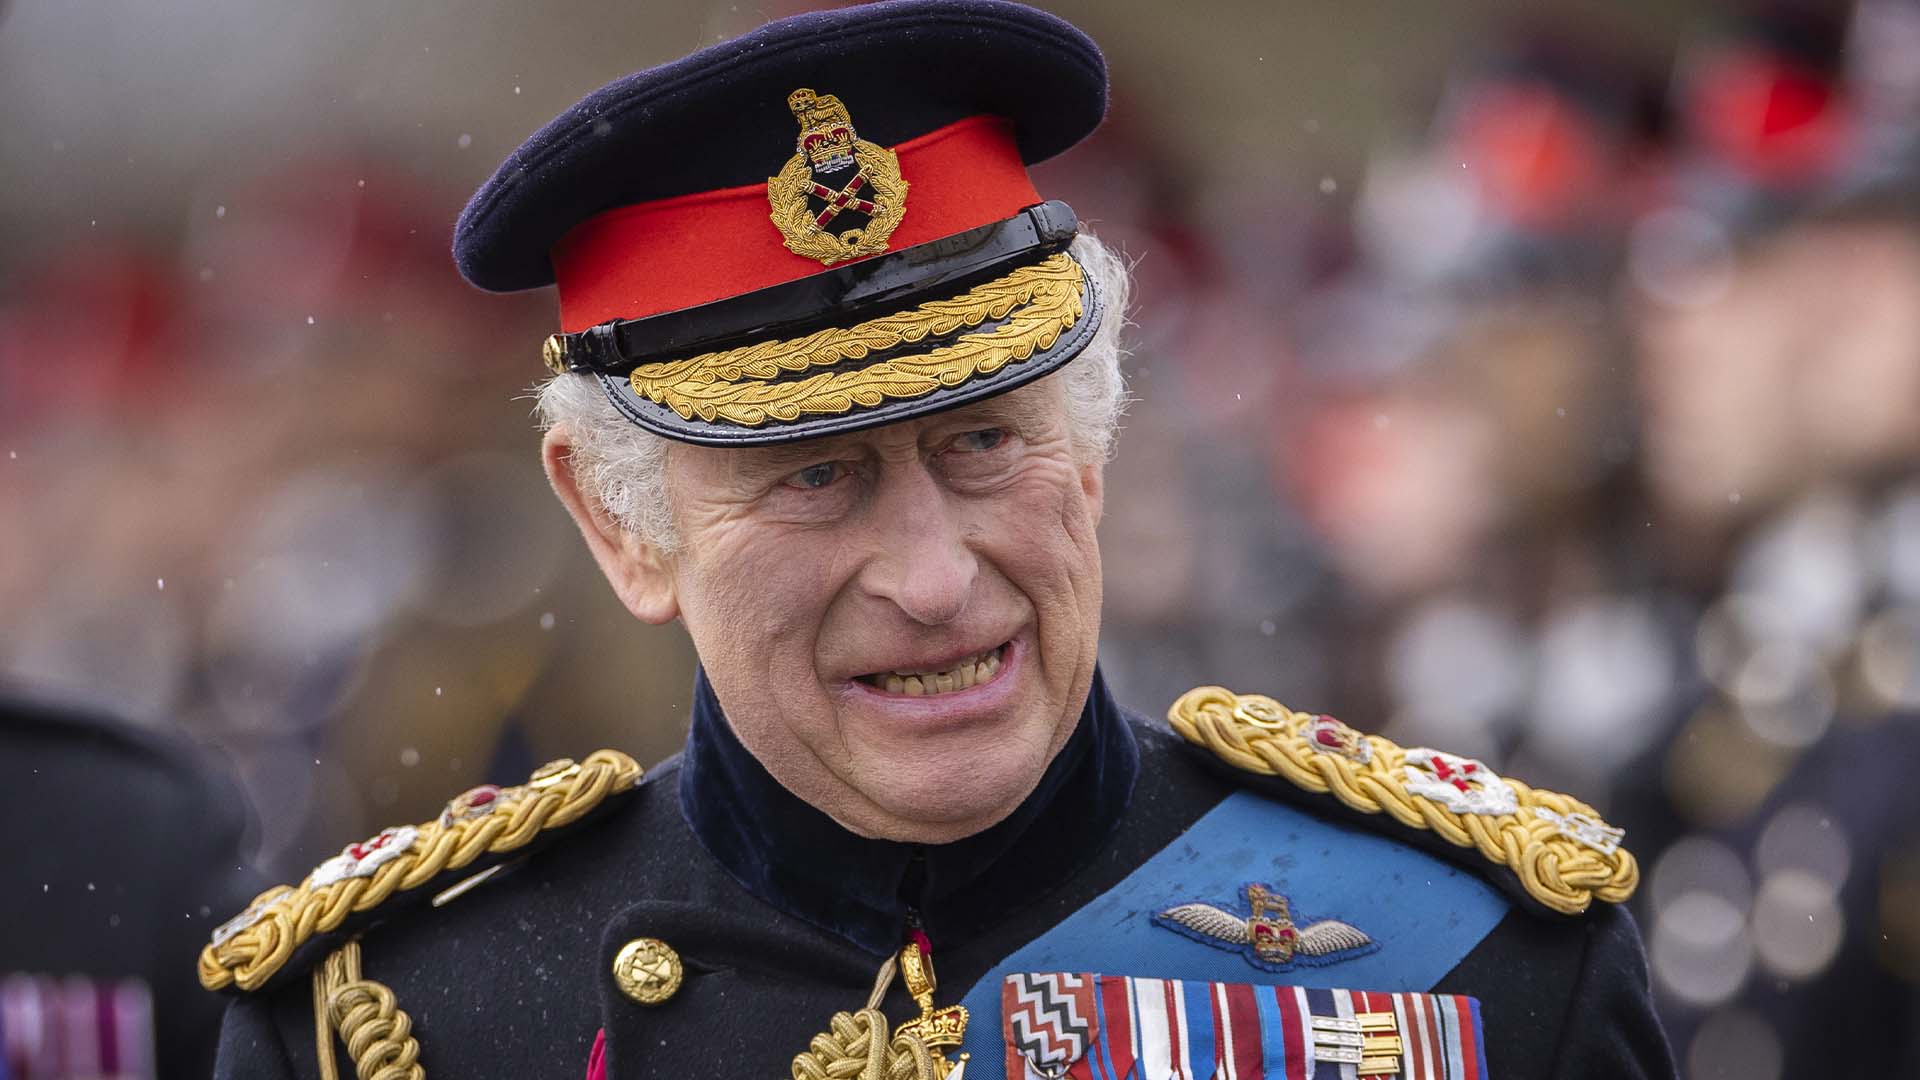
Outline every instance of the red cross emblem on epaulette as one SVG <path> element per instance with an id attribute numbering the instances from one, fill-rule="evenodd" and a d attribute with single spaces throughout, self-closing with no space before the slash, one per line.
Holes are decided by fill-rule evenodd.
<path id="1" fill-rule="evenodd" d="M 306 883 L 316 889 L 350 877 L 370 877 L 383 865 L 405 854 L 419 837 L 419 828 L 410 825 L 391 827 L 365 841 L 348 845 L 340 854 L 323 862 L 310 873 Z"/>
<path id="2" fill-rule="evenodd" d="M 1455 813 L 1489 815 L 1511 814 L 1517 810 L 1517 794 L 1513 787 L 1482 762 L 1427 748 L 1417 748 L 1406 751 L 1402 776 L 1410 792 L 1439 803 Z"/>
<path id="3" fill-rule="evenodd" d="M 1472 776 L 1483 771 L 1479 762 L 1468 760 L 1451 766 L 1445 758 L 1436 757 L 1431 763 L 1431 769 L 1438 778 L 1451 784 L 1463 793 L 1473 791 Z"/>
<path id="4" fill-rule="evenodd" d="M 867 182 L 863 168 L 843 188 L 836 190 L 816 180 L 811 185 L 811 193 L 826 202 L 826 206 L 816 217 L 816 224 L 824 229 L 842 210 L 849 209 L 872 216 L 877 208 L 872 201 L 859 197 Z"/>

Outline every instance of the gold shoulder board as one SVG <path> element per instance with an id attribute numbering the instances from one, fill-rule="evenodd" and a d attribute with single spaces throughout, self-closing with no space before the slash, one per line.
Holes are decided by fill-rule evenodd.
<path id="1" fill-rule="evenodd" d="M 503 856 L 525 847 L 544 833 L 576 823 L 610 797 L 633 790 L 645 773 L 627 754 L 600 749 L 579 763 L 564 758 L 537 768 L 526 784 L 507 787 L 483 785 L 454 798 L 435 820 L 385 829 L 322 863 L 297 885 L 274 887 L 256 897 L 244 912 L 215 929 L 197 964 L 200 982 L 210 991 L 234 987 L 247 992 L 261 988 L 311 939 L 340 929 L 351 916 L 369 911 L 397 894 L 421 890 L 479 862 L 499 865 Z M 436 900 L 464 891 L 478 877 L 470 877 L 441 892 Z"/>
<path id="2" fill-rule="evenodd" d="M 1383 815 L 1410 830 L 1430 832 L 1455 847 L 1476 849 L 1487 861 L 1512 873 L 1528 896 L 1553 912 L 1580 914 L 1595 898 L 1616 904 L 1630 898 L 1638 883 L 1638 862 L 1620 843 L 1624 832 L 1605 823 L 1591 806 L 1569 796 L 1500 776 L 1481 762 L 1426 748 L 1403 748 L 1382 736 L 1363 734 L 1331 717 L 1294 711 L 1263 695 L 1239 695 L 1210 685 L 1186 692 L 1167 713 L 1173 730 L 1241 772 L 1282 779 L 1308 794 L 1329 797 L 1361 815 Z"/>

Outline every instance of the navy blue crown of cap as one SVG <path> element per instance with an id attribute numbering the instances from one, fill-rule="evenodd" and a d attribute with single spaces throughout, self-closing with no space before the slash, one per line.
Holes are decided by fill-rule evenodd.
<path id="1" fill-rule="evenodd" d="M 469 282 L 501 292 L 558 282 L 563 332 L 548 338 L 541 355 L 553 373 L 597 378 L 612 406 L 638 426 L 678 441 L 749 446 L 852 431 L 949 409 L 1009 391 L 1059 369 L 1092 342 L 1105 314 L 1100 285 L 1068 250 L 1079 228 L 1071 210 L 1036 193 L 1025 166 L 1070 147 L 1100 123 L 1106 107 L 1105 62 L 1089 38 L 1053 15 L 1001 0 L 898 0 L 793 17 L 599 89 L 521 146 L 474 197 L 455 228 L 455 258 Z"/>
<path id="2" fill-rule="evenodd" d="M 761 182 L 768 178 L 770 150 L 793 144 L 794 119 L 786 100 L 796 87 L 820 85 L 856 107 L 861 138 L 890 146 L 971 116 L 992 115 L 1012 120 L 1020 155 L 1029 163 L 1046 159 L 1086 137 L 1103 119 L 1107 96 L 1106 65 L 1096 45 L 1074 26 L 1046 12 L 999 0 L 891 0 L 789 17 L 677 60 L 616 80 L 586 97 L 518 147 L 468 203 L 455 226 L 453 258 L 465 279 L 484 290 L 509 291 L 545 286 L 556 280 L 548 251 L 574 226 L 598 213 L 633 204 Z"/>

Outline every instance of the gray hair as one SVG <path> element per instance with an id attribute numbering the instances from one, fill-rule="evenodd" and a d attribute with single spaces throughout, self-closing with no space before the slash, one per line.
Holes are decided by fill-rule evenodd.
<path id="1" fill-rule="evenodd" d="M 565 424 L 571 447 L 571 467 L 581 495 L 601 508 L 620 526 L 656 548 L 671 552 L 679 543 L 667 492 L 667 459 L 673 442 L 633 425 L 616 410 L 595 379 L 578 375 L 561 375 L 536 386 L 536 412 L 542 431 Z M 1120 255 L 1085 232 L 1072 245 L 1072 254 L 1081 263 L 1106 310 L 1102 323 L 1082 353 L 1055 374 L 1064 380 L 1074 447 L 1083 462 L 1105 462 L 1111 455 L 1120 418 L 1129 400 L 1120 368 L 1121 340 L 1131 289 L 1130 269 Z"/>

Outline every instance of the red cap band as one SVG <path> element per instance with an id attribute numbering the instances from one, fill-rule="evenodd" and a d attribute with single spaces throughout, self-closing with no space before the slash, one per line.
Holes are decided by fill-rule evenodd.
<path id="1" fill-rule="evenodd" d="M 608 320 L 638 318 L 686 308 L 803 278 L 827 269 L 819 261 L 789 252 L 771 217 L 766 184 L 753 184 L 621 207 L 601 213 L 572 228 L 552 249 L 563 331 L 577 332 Z M 908 185 L 905 215 L 887 243 L 891 252 L 1010 217 L 1041 201 L 1026 171 L 1009 123 L 998 117 L 976 115 L 896 145 L 901 174 Z"/>

